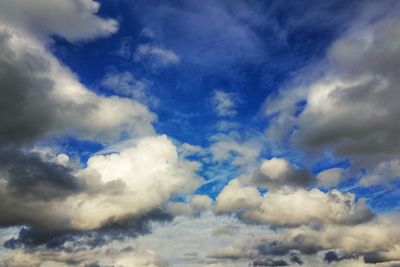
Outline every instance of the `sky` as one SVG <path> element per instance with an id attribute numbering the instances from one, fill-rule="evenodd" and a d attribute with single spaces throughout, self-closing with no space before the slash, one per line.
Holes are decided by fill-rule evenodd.
<path id="1" fill-rule="evenodd" d="M 318 266 L 347 267 L 370 266 L 400 267 L 400 87 L 400 2 L 395 0 L 368 1 L 262 0 L 102 0 L 1 0 L 0 8 L 0 267 L 205 267 Z"/>

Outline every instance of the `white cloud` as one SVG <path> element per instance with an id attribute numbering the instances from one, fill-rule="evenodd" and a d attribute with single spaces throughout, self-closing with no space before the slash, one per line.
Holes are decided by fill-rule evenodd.
<path id="1" fill-rule="evenodd" d="M 24 31 L 27 34 L 33 34 L 40 38 L 47 38 L 54 34 L 63 37 L 69 41 L 89 40 L 99 37 L 107 36 L 117 31 L 118 27 L 117 21 L 110 19 L 105 19 L 96 15 L 100 7 L 98 2 L 91 0 L 63 0 L 53 1 L 39 0 L 35 1 L 11 0 L 3 0 L 0 4 L 0 22 L 10 25 Z"/>
<path id="2" fill-rule="evenodd" d="M 147 27 L 143 28 L 140 34 L 142 36 L 147 38 L 152 39 L 155 37 L 155 34 L 153 30 Z"/>
<path id="3" fill-rule="evenodd" d="M 106 87 L 119 94 L 126 96 L 136 96 L 143 95 L 148 86 L 149 81 L 143 80 L 139 80 L 134 77 L 132 73 L 126 71 L 119 73 L 107 73 L 101 82 L 101 86 L 102 85 Z"/>
<path id="4" fill-rule="evenodd" d="M 178 64 L 181 58 L 173 51 L 156 45 L 150 44 L 140 44 L 136 49 L 134 56 L 134 60 L 138 62 L 142 62 L 149 65 L 151 67 L 156 69 L 160 68 L 164 68 L 168 66 Z"/>
<path id="5" fill-rule="evenodd" d="M 212 160 L 216 162 L 229 162 L 233 165 L 238 166 L 244 166 L 253 164 L 257 162 L 257 159 L 261 152 L 260 140 L 257 138 L 250 138 L 242 140 L 239 133 L 233 131 L 228 134 L 217 134 L 211 137 L 212 145 L 208 148 L 212 156 Z"/>
<path id="6" fill-rule="evenodd" d="M 221 90 L 214 90 L 212 97 L 212 102 L 214 109 L 219 117 L 231 117 L 237 114 L 236 107 L 236 102 L 235 97 L 232 93 L 228 93 Z"/>
<path id="7" fill-rule="evenodd" d="M 150 94 L 149 89 L 152 83 L 149 80 L 136 78 L 132 73 L 126 71 L 122 72 L 117 72 L 113 71 L 106 74 L 102 80 L 101 85 L 120 96 L 131 97 L 136 100 L 142 103 L 150 105 L 157 105 L 159 101 L 158 99 Z"/>
<path id="8" fill-rule="evenodd" d="M 135 243 L 140 247 L 144 247 L 156 252 L 160 259 L 164 259 L 172 266 L 197 267 L 212 266 L 247 266 L 249 259 L 239 259 L 236 261 L 232 261 L 224 259 L 217 259 L 212 257 L 215 252 L 228 246 L 240 245 L 242 240 L 250 239 L 271 232 L 268 226 L 252 225 L 247 225 L 233 217 L 227 216 L 216 216 L 210 212 L 206 212 L 198 216 L 182 216 L 176 217 L 172 223 L 155 225 L 152 234 L 139 237 Z"/>
<path id="9" fill-rule="evenodd" d="M 248 209 L 250 210 L 257 209 L 260 205 L 262 198 L 259 194 L 257 188 L 250 186 L 242 186 L 238 180 L 234 179 L 227 184 L 219 194 L 216 200 L 216 211 L 223 213 L 241 211 Z"/>
<path id="10" fill-rule="evenodd" d="M 264 196 L 261 196 L 256 187 L 242 185 L 239 180 L 232 180 L 221 192 L 218 196 L 216 202 L 217 210 L 221 212 L 238 212 L 240 217 L 245 221 L 287 226 L 292 226 L 305 224 L 320 223 L 355 224 L 366 221 L 372 218 L 372 213 L 363 201 L 355 202 L 355 194 L 347 193 L 343 193 L 337 190 L 333 190 L 325 193 L 315 188 L 311 190 L 286 188 L 267 192 Z"/>

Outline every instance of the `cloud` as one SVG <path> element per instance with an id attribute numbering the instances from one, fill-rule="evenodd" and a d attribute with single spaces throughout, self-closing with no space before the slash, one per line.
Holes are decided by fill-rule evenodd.
<path id="1" fill-rule="evenodd" d="M 127 97 L 131 97 L 137 101 L 144 104 L 156 106 L 160 100 L 150 94 L 149 90 L 151 86 L 151 81 L 144 79 L 139 79 L 135 77 L 132 73 L 126 71 L 122 72 L 111 71 L 107 73 L 103 79 L 102 79 L 100 84 L 105 88 L 119 96 Z"/>
<path id="2" fill-rule="evenodd" d="M 158 259 L 152 251 L 131 248 L 127 247 L 120 249 L 111 248 L 111 246 L 105 248 L 90 250 L 83 249 L 83 250 L 70 253 L 51 252 L 39 249 L 30 252 L 19 250 L 7 251 L 0 261 L 0 266 L 3 267 L 13 266 L 26 267 L 42 267 L 49 266 L 66 267 L 70 266 L 85 267 L 104 267 L 108 266 L 129 267 L 145 266 L 154 267 L 165 267 L 167 265 Z"/>
<path id="3" fill-rule="evenodd" d="M 290 228 L 279 228 L 272 232 L 246 238 L 241 238 L 239 243 L 237 239 L 235 244 L 218 251 L 217 254 L 221 259 L 223 256 L 230 257 L 231 261 L 239 261 L 245 259 L 256 259 L 261 262 L 265 261 L 269 262 L 281 260 L 307 266 L 324 266 L 328 263 L 334 266 L 369 266 L 369 264 L 378 264 L 372 266 L 390 266 L 399 260 L 399 255 L 398 249 L 399 243 L 399 236 L 396 230 L 396 216 L 387 216 L 383 215 L 367 222 L 362 223 L 355 225 L 350 225 L 326 224 L 319 227 L 311 226 L 305 226 Z M 367 242 L 367 240 L 375 240 L 372 242 Z M 385 227 L 384 231 L 380 227 Z"/>
<path id="4" fill-rule="evenodd" d="M 175 146 L 166 136 L 148 137 L 138 140 L 134 146 L 126 148 L 117 153 L 106 155 L 96 155 L 89 158 L 86 169 L 74 170 L 74 177 L 70 174 L 65 178 L 56 172 L 58 168 L 68 174 L 63 166 L 46 164 L 46 176 L 40 175 L 37 164 L 26 170 L 32 177 L 17 173 L 20 177 L 14 177 L 15 181 L 9 180 L 1 188 L 2 202 L 0 206 L 1 212 L 7 215 L 0 221 L 3 225 L 20 224 L 26 224 L 53 233 L 74 230 L 93 230 L 131 218 L 140 218 L 152 210 L 162 206 L 175 194 L 191 192 L 199 185 L 199 179 L 194 173 L 196 166 L 187 161 L 179 159 Z M 50 172 L 52 166 L 56 171 Z M 15 166 L 22 167 L 20 163 Z M 21 180 L 20 184 L 15 183 Z M 198 203 L 202 203 L 200 198 Z"/>
<path id="5" fill-rule="evenodd" d="M 52 55 L 37 36 L 24 34 L 26 29 L 20 29 L 8 21 L 0 27 L 0 91 L 3 96 L 0 101 L 0 140 L 2 144 L 0 155 L 3 159 L 0 165 L 0 208 L 4 216 L 0 221 L 3 226 L 14 225 L 27 225 L 52 234 L 73 230 L 81 231 L 97 229 L 130 217 L 138 218 L 165 204 L 172 195 L 194 190 L 199 181 L 194 173 L 196 166 L 184 160 L 179 159 L 175 145 L 165 136 L 157 136 L 152 126 L 155 116 L 146 106 L 130 99 L 114 96 L 110 97 L 100 96 L 91 91 L 78 81 L 76 76 Z M 109 155 L 95 155 L 91 156 L 85 169 L 79 166 L 66 166 L 57 159 L 47 160 L 31 149 L 37 142 L 66 136 L 106 144 L 128 139 L 136 139 L 130 146 Z M 85 1 L 89 6 L 92 1 Z"/>
<path id="6" fill-rule="evenodd" d="M 231 266 L 235 267 L 244 266 L 255 263 L 260 264 L 276 264 L 285 262 L 290 266 L 300 264 L 298 259 L 306 266 L 326 266 L 325 254 L 333 250 L 341 261 L 331 261 L 330 266 L 370 266 L 368 262 L 377 262 L 377 266 L 388 266 L 395 263 L 398 256 L 398 246 L 400 239 L 397 229 L 397 217 L 384 215 L 367 222 L 356 225 L 343 225 L 327 224 L 319 226 L 306 226 L 271 229 L 270 226 L 257 224 L 246 224 L 230 216 L 217 216 L 207 212 L 197 216 L 178 216 L 170 223 L 166 224 L 161 222 L 152 224 L 152 233 L 132 239 L 119 240 L 106 242 L 104 246 L 94 248 L 84 244 L 71 246 L 71 241 L 65 243 L 65 248 L 73 248 L 73 250 L 51 250 L 40 247 L 24 251 L 20 249 L 4 250 L 0 261 L 11 262 L 10 260 L 25 259 L 27 263 L 37 263 L 37 265 L 26 265 L 36 267 L 40 264 L 73 264 L 82 267 L 86 264 L 98 264 L 98 266 L 109 266 L 122 259 L 133 257 L 130 261 L 139 265 L 147 263 L 156 266 L 188 266 L 192 267 L 213 266 Z M 220 230 L 218 235 L 212 234 L 219 230 L 226 227 L 233 229 L 226 232 Z"/>
<path id="7" fill-rule="evenodd" d="M 243 138 L 237 131 L 232 131 L 227 134 L 223 133 L 217 134 L 211 137 L 212 144 L 209 148 L 213 161 L 217 162 L 228 162 L 235 166 L 242 166 L 251 165 L 257 162 L 258 157 L 261 152 L 261 148 L 259 144 L 260 140 L 256 137 L 251 138 Z"/>
<path id="8" fill-rule="evenodd" d="M 125 96 L 135 96 L 142 95 L 147 88 L 149 82 L 144 80 L 136 80 L 132 73 L 128 72 L 122 72 L 120 73 L 107 73 L 101 82 L 101 85 L 105 87 L 110 89 L 116 93 Z"/>
<path id="9" fill-rule="evenodd" d="M 245 256 L 235 259 L 224 257 L 224 251 L 229 251 L 224 248 L 238 245 L 240 250 L 240 243 L 255 236 L 266 234 L 271 232 L 267 226 L 251 225 L 247 225 L 233 217 L 224 215 L 217 216 L 211 212 L 205 212 L 195 216 L 177 216 L 170 224 L 158 224 L 154 226 L 152 234 L 140 236 L 135 240 L 135 244 L 140 247 L 144 247 L 156 252 L 159 258 L 167 260 L 169 264 L 173 266 L 192 267 L 215 266 L 235 266 L 233 267 L 246 266 L 251 261 Z M 243 249 L 241 254 L 245 255 L 248 251 Z M 239 251 L 236 247 L 234 251 Z M 235 252 L 231 251 L 230 255 Z"/>
<path id="10" fill-rule="evenodd" d="M 341 168 L 332 168 L 323 171 L 317 174 L 316 178 L 319 184 L 320 183 L 322 185 L 327 187 L 337 185 L 343 178 L 343 174 L 344 170 Z"/>
<path id="11" fill-rule="evenodd" d="M 36 38 L 27 36 L 7 25 L 0 28 L 0 87 L 1 94 L 0 139 L 2 143 L 1 155 L 2 159 L 0 174 L 1 181 L 0 190 L 1 203 L 0 208 L 5 216 L 0 220 L 2 225 L 18 225 L 25 224 L 52 232 L 63 231 L 70 229 L 83 229 L 82 225 L 77 225 L 73 216 L 85 216 L 80 205 L 86 201 L 107 207 L 107 200 L 102 203 L 100 194 L 94 199 L 93 184 L 89 185 L 89 180 L 94 177 L 77 177 L 77 170 L 64 166 L 62 162 L 44 160 L 40 155 L 30 149 L 36 142 L 47 138 L 71 135 L 81 139 L 101 142 L 105 144 L 124 138 L 138 138 L 148 135 L 154 135 L 152 121 L 156 118 L 145 106 L 135 101 L 123 98 L 98 96 L 78 82 L 74 74 L 55 59 Z M 108 201 L 111 201 L 113 192 L 124 192 L 124 183 L 116 181 L 104 184 L 99 177 L 96 189 L 109 196 Z M 102 222 L 96 221 L 91 227 L 96 228 L 107 222 L 109 216 L 113 215 L 109 206 L 109 213 Z M 160 137 L 168 148 L 173 147 L 166 138 Z"/>
<path id="12" fill-rule="evenodd" d="M 336 155 L 353 157 L 357 161 L 377 163 L 386 160 L 391 160 L 398 156 L 400 130 L 394 122 L 400 113 L 397 103 L 399 95 L 397 91 L 399 80 L 398 54 L 400 48 L 397 44 L 400 39 L 398 27 L 399 21 L 389 16 L 384 19 L 376 20 L 372 23 L 359 23 L 331 45 L 324 60 L 314 68 L 324 68 L 323 75 L 306 83 L 294 85 L 292 89 L 282 93 L 279 97 L 270 97 L 266 104 L 266 112 L 273 117 L 269 133 L 283 139 L 289 136 L 293 144 L 307 150 L 321 151 L 327 149 L 333 150 Z M 295 105 L 301 101 L 305 101 L 305 108 L 299 115 L 295 115 Z"/>
<path id="13" fill-rule="evenodd" d="M 59 164 L 43 161 L 41 157 L 37 154 L 23 151 L 3 149 L 0 152 L 0 178 L 2 191 L 1 196 L 4 197 L 3 190 L 6 190 L 8 194 L 12 194 L 14 198 L 29 202 L 31 200 L 50 201 L 53 199 L 62 199 L 72 194 L 80 192 L 84 189 L 84 185 L 72 175 L 72 170 Z M 11 219 L 5 215 L 0 221 L 4 223 Z M 8 201 L 3 200 L 3 204 Z M 8 213 L 5 209 L 3 212 Z"/>
<path id="14" fill-rule="evenodd" d="M 250 186 L 242 186 L 237 179 L 232 180 L 225 186 L 216 199 L 217 211 L 223 213 L 239 211 L 244 211 L 248 209 L 252 210 L 258 208 L 262 200 L 258 193 L 257 188 Z"/>
<path id="15" fill-rule="evenodd" d="M 281 158 L 260 161 L 262 138 L 245 138 L 237 132 L 221 133 L 209 138 L 211 145 L 208 149 L 187 144 L 177 147 L 168 136 L 157 134 L 153 126 L 157 116 L 139 101 L 147 84 L 127 72 L 107 74 L 102 84 L 122 95 L 109 97 L 98 95 L 78 81 L 78 77 L 52 55 L 49 48 L 51 36 L 56 35 L 74 42 L 106 36 L 117 30 L 117 22 L 96 16 L 100 4 L 90 0 L 61 1 L 48 4 L 41 0 L 35 5 L 7 0 L 0 4 L 0 135 L 0 226 L 15 226 L 19 233 L 12 237 L 0 230 L 4 247 L 0 252 L 0 266 L 42 267 L 49 266 L 97 267 L 102 266 L 191 266 L 284 266 L 294 264 L 309 266 L 324 266 L 328 261 L 334 266 L 364 266 L 370 263 L 394 263 L 400 259 L 400 239 L 397 215 L 375 215 L 362 198 L 358 201 L 354 194 L 336 190 L 324 191 L 309 187 L 312 181 L 312 173 Z M 326 74 L 281 103 L 271 100 L 273 112 L 272 124 L 277 123 L 279 129 L 288 130 L 291 141 L 300 147 L 317 151 L 329 148 L 341 155 L 373 160 L 377 167 L 366 170 L 363 184 L 375 183 L 381 175 L 397 177 L 397 126 L 393 123 L 398 116 L 397 97 L 394 89 L 397 82 L 397 19 L 372 23 L 359 34 L 354 27 L 331 47 L 325 61 L 330 69 Z M 195 53 L 188 56 L 190 62 L 236 63 L 257 63 L 264 52 L 255 29 L 265 23 L 264 17 L 244 2 L 234 4 L 184 5 L 168 9 L 164 4 L 151 10 L 159 17 L 185 22 L 183 30 L 177 30 L 178 41 L 182 32 L 199 30 L 197 36 L 210 36 L 192 44 L 198 48 L 210 47 L 210 40 L 221 40 L 221 45 L 198 60 Z M 238 168 L 244 175 L 230 181 L 214 200 L 194 192 L 202 181 L 197 175 L 200 164 L 186 159 L 198 156 L 212 164 Z M 173 51 L 152 43 L 142 44 L 137 47 L 134 60 L 156 69 L 178 64 L 183 53 L 170 43 L 165 42 Z M 70 160 L 68 150 L 47 153 L 36 146 L 65 137 L 99 143 L 105 148 L 76 164 Z M 216 91 L 215 107 L 220 116 L 230 118 L 236 114 L 236 99 L 224 91 Z M 331 186 L 342 180 L 342 169 L 334 168 L 319 173 L 316 178 L 322 185 Z M 202 29 L 202 23 L 210 18 L 217 22 L 215 30 Z M 305 99 L 304 109 L 292 114 L 293 108 L 284 109 Z M 155 26 L 151 38 L 157 39 L 159 30 Z M 220 51 L 222 57 L 209 60 Z M 234 50 L 225 51 L 228 43 Z M 386 145 L 393 139 L 394 148 Z M 190 10 L 199 7 L 195 14 Z"/>
<path id="16" fill-rule="evenodd" d="M 389 160 L 380 162 L 372 168 L 369 168 L 364 175 L 361 176 L 360 183 L 362 185 L 367 186 L 375 184 L 385 183 L 385 181 L 389 181 L 400 177 L 400 161 L 396 159 L 392 159 L 394 160 Z"/>
<path id="17" fill-rule="evenodd" d="M 244 1 L 231 2 L 227 3 L 208 1 L 201 3 L 180 1 L 173 4 L 169 3 L 159 3 L 155 6 L 148 2 L 142 1 L 140 7 L 135 9 L 135 14 L 141 22 L 151 28 L 162 43 L 166 44 L 180 55 L 185 55 L 185 61 L 189 62 L 194 66 L 201 66 L 201 71 L 211 73 L 231 70 L 236 63 L 260 63 L 265 53 L 262 41 L 256 30 L 268 25 L 271 31 L 275 33 L 279 32 L 277 23 L 268 20 L 269 16 L 262 14 L 263 7 L 257 4 L 252 5 Z"/>
<path id="18" fill-rule="evenodd" d="M 216 111 L 217 115 L 221 117 L 231 117 L 237 114 L 236 107 L 236 101 L 234 96 L 232 93 L 228 93 L 221 90 L 214 90 L 213 93 L 211 101 L 215 111 Z"/>
<path id="19" fill-rule="evenodd" d="M 244 181 L 246 181 L 258 187 L 271 189 L 275 189 L 281 187 L 287 186 L 300 187 L 306 187 L 312 182 L 312 177 L 310 171 L 303 169 L 298 169 L 291 165 L 290 162 L 285 159 L 279 158 L 270 158 L 272 159 L 262 161 L 260 168 L 248 177 L 240 178 Z"/>
<path id="20" fill-rule="evenodd" d="M 374 217 L 372 211 L 365 205 L 363 201 L 355 202 L 355 194 L 347 193 L 343 193 L 337 190 L 333 190 L 325 193 L 315 188 L 310 190 L 301 189 L 285 188 L 268 192 L 262 197 L 255 186 L 242 186 L 239 180 L 232 180 L 221 192 L 216 199 L 217 211 L 222 212 L 236 212 L 242 220 L 249 222 L 253 222 L 269 224 L 280 226 L 296 226 L 306 224 L 306 225 L 315 223 L 322 224 L 328 223 L 339 224 L 358 224 L 369 220 Z"/>
<path id="21" fill-rule="evenodd" d="M 251 266 L 255 266 L 253 267 L 260 266 L 288 266 L 288 263 L 284 260 L 277 260 L 271 259 L 268 259 L 264 260 L 258 260 L 253 262 Z"/>
<path id="22" fill-rule="evenodd" d="M 208 211 L 212 209 L 212 199 L 206 195 L 195 195 L 191 197 L 190 197 L 188 201 L 186 202 L 182 202 L 170 203 L 167 208 L 170 213 L 177 216 L 182 215 L 190 215 L 197 216 L 204 212 Z"/>
<path id="23" fill-rule="evenodd" d="M 165 48 L 152 44 L 140 44 L 136 49 L 134 56 L 134 60 L 138 62 L 142 62 L 149 65 L 150 67 L 155 69 L 164 68 L 168 66 L 178 64 L 181 58 L 174 52 Z"/>
<path id="24" fill-rule="evenodd" d="M 95 14 L 99 11 L 100 5 L 98 2 L 91 0 L 64 0 L 52 2 L 41 0 L 34 2 L 18 0 L 5 0 L 0 3 L 0 21 L 22 30 L 29 34 L 33 34 L 41 38 L 47 38 L 53 35 L 57 35 L 66 39 L 72 42 L 83 40 L 88 40 L 100 37 L 104 37 L 116 32 L 118 28 L 117 20 L 101 18 Z"/>
<path id="25" fill-rule="evenodd" d="M 108 98 L 96 95 L 77 81 L 75 75 L 70 70 L 63 66 L 49 53 L 45 50 L 41 43 L 36 40 L 22 35 L 3 25 L 0 30 L 0 44 L 2 51 L 0 58 L 0 76 L 1 92 L 5 97 L 1 100 L 1 111 L 3 115 L 0 119 L 1 126 L 0 139 L 6 142 L 30 142 L 50 135 L 71 134 L 79 136 L 84 139 L 95 139 L 108 142 L 126 136 L 148 135 L 154 132 L 151 122 L 156 118 L 145 106 L 132 100 L 116 97 Z"/>
<path id="26" fill-rule="evenodd" d="M 396 217 L 388 217 L 382 216 L 371 221 L 353 226 L 345 225 L 327 225 L 319 229 L 309 228 L 292 229 L 281 233 L 279 240 L 274 243 L 274 249 L 281 251 L 280 254 L 284 255 L 292 250 L 299 250 L 303 254 L 315 254 L 320 251 L 336 249 L 340 250 L 340 256 L 335 252 L 327 251 L 324 257 L 326 261 L 342 261 L 348 259 L 364 256 L 365 263 L 374 263 L 398 260 L 398 253 L 399 237 L 395 229 L 395 223 Z M 273 255 L 275 250 L 270 251 L 264 249 L 264 254 L 269 255 Z M 270 246 L 266 238 L 266 243 L 260 243 Z M 365 242 L 372 239 L 369 238 L 373 238 L 374 242 Z M 303 249 L 309 246 L 308 250 Z M 385 229 L 380 228 L 385 226 Z M 375 262 L 372 258 L 376 259 Z"/>

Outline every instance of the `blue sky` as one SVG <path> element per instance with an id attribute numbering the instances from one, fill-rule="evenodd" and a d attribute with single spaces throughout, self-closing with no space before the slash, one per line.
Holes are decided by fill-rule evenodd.
<path id="1" fill-rule="evenodd" d="M 399 118 L 400 7 L 398 1 L 260 1 L 256 0 L 220 1 L 127 1 L 61 0 L 50 2 L 39 0 L 35 5 L 21 0 L 5 0 L 0 6 L 0 101 L 0 201 L 0 245 L 0 267 L 93 266 L 304 266 L 396 266 L 400 261 L 400 236 L 396 230 L 400 201 Z M 376 243 L 364 245 L 366 237 Z"/>

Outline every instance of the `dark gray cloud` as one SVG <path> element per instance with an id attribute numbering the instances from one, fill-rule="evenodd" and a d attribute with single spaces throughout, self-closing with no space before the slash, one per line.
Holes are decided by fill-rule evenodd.
<path id="1" fill-rule="evenodd" d="M 375 251 L 377 252 L 372 252 L 364 254 L 363 253 L 365 263 L 374 264 L 389 262 L 394 261 L 398 261 L 400 260 L 400 256 L 395 254 L 393 255 L 385 255 L 385 251 Z"/>
<path id="2" fill-rule="evenodd" d="M 329 251 L 325 253 L 324 257 L 324 261 L 326 261 L 329 265 L 331 262 L 340 261 L 340 259 L 338 255 L 337 255 L 335 251 Z"/>
<path id="3" fill-rule="evenodd" d="M 0 181 L 6 182 L 6 188 L 9 194 L 13 194 L 13 197 L 18 198 L 22 201 L 39 200 L 49 201 L 58 198 L 63 198 L 72 194 L 77 193 L 82 191 L 84 186 L 78 179 L 71 174 L 71 169 L 55 163 L 49 162 L 45 162 L 38 154 L 27 151 L 20 150 L 12 149 L 0 149 L 0 170 L 1 176 Z"/>
<path id="4" fill-rule="evenodd" d="M 302 235 L 297 235 L 290 240 L 285 242 L 276 240 L 270 242 L 262 243 L 258 244 L 256 248 L 260 255 L 271 256 L 283 256 L 288 255 L 292 251 L 298 251 L 304 255 L 311 255 L 315 254 L 320 251 L 322 247 L 308 240 L 306 236 Z"/>
<path id="5" fill-rule="evenodd" d="M 286 186 L 297 187 L 306 187 L 310 185 L 313 179 L 311 172 L 307 169 L 302 169 L 292 165 L 288 160 L 281 158 L 270 158 L 272 159 L 263 161 L 259 170 L 255 171 L 250 180 L 251 183 L 259 187 L 262 187 L 270 189 L 275 189 Z"/>
<path id="6" fill-rule="evenodd" d="M 400 48 L 398 44 L 400 39 L 399 23 L 393 14 L 383 19 L 359 23 L 331 45 L 323 64 L 327 69 L 323 77 L 308 83 L 306 91 L 302 85 L 289 92 L 278 101 L 282 112 L 280 122 L 286 121 L 281 126 L 291 132 L 294 121 L 296 126 L 292 139 L 295 144 L 304 148 L 311 149 L 332 148 L 339 155 L 346 155 L 364 157 L 374 157 L 375 160 L 393 155 L 398 155 L 400 144 L 399 137 L 400 129 L 396 121 L 400 114 L 398 89 L 399 79 L 399 56 Z M 293 100 L 297 103 L 301 100 L 306 100 L 307 104 L 304 110 L 298 117 L 290 116 L 284 119 L 282 115 L 291 108 L 286 105 Z M 385 8 L 398 15 L 400 6 L 390 1 L 384 1 Z M 267 113 L 279 111 L 273 99 L 266 104 Z"/>
<path id="7" fill-rule="evenodd" d="M 293 255 L 291 256 L 290 257 L 290 261 L 299 265 L 303 265 L 304 261 L 297 255 Z"/>
<path id="8" fill-rule="evenodd" d="M 259 260 L 253 261 L 252 265 L 250 265 L 254 267 L 261 266 L 287 266 L 289 265 L 285 260 L 279 259 L 278 260 L 274 259 L 266 259 L 264 260 Z"/>
<path id="9" fill-rule="evenodd" d="M 5 247 L 13 249 L 20 248 L 31 249 L 43 245 L 48 249 L 59 251 L 63 251 L 71 253 L 84 247 L 92 249 L 96 247 L 103 246 L 112 240 L 123 240 L 129 238 L 134 238 L 138 236 L 151 233 L 151 223 L 154 222 L 164 223 L 169 222 L 173 219 L 172 215 L 159 209 L 155 209 L 140 217 L 130 217 L 114 222 L 111 221 L 99 229 L 91 231 L 81 231 L 70 229 L 63 231 L 50 232 L 46 229 L 43 229 L 32 226 L 24 227 L 19 231 L 18 237 L 9 239 L 4 243 Z"/>
<path id="10" fill-rule="evenodd" d="M 51 99 L 50 95 L 53 89 L 53 82 L 46 78 L 38 77 L 38 73 L 47 70 L 49 63 L 44 59 L 38 56 L 31 54 L 22 54 L 19 58 L 8 48 L 7 43 L 11 37 L 6 33 L 0 31 L 0 92 L 2 96 L 0 99 L 0 142 L 14 143 L 29 142 L 45 134 L 54 124 L 56 103 Z"/>
<path id="11" fill-rule="evenodd" d="M 364 168 L 361 184 L 366 185 L 384 182 L 400 175 L 397 167 L 400 148 L 400 127 L 396 122 L 400 114 L 398 89 L 400 81 L 400 71 L 399 59 L 400 49 L 399 42 L 400 38 L 399 23 L 400 6 L 398 1 L 382 1 L 380 7 L 370 2 L 365 5 L 353 26 L 349 27 L 329 48 L 324 59 L 306 70 L 277 96 L 270 96 L 265 105 L 266 114 L 271 117 L 267 133 L 270 138 L 303 150 L 313 155 L 329 152 L 342 157 L 351 157 L 355 166 Z M 304 103 L 302 110 L 298 113 L 298 103 Z"/>

